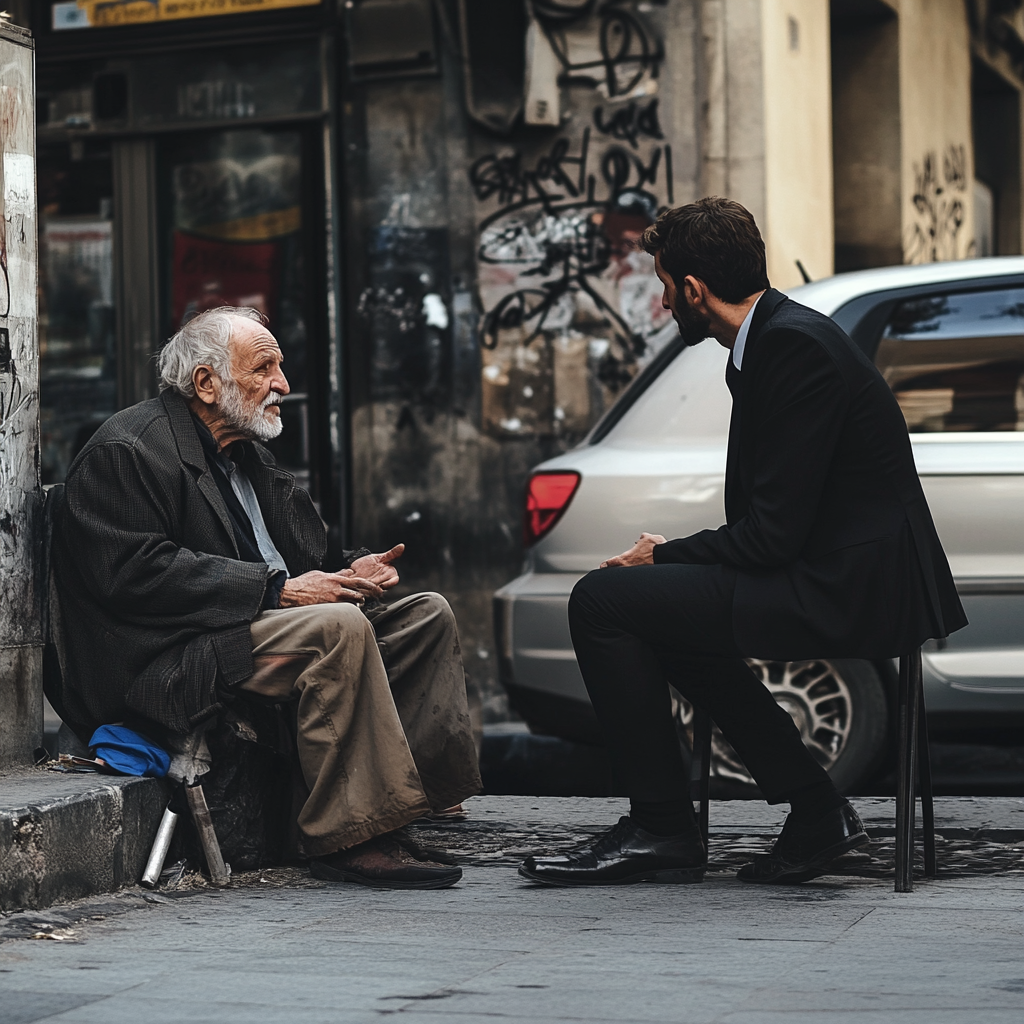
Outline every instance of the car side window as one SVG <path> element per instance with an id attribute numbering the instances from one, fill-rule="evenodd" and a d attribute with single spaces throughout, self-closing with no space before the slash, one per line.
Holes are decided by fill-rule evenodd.
<path id="1" fill-rule="evenodd" d="M 874 360 L 895 394 L 911 432 L 979 432 L 1024 430 L 1024 286 L 1004 289 L 944 294 L 905 300 L 895 305 L 883 332 Z"/>

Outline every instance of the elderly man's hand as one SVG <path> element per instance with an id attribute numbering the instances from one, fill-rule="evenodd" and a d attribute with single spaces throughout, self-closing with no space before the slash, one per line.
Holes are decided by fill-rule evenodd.
<path id="1" fill-rule="evenodd" d="M 664 536 L 644 532 L 632 548 L 621 554 L 601 563 L 600 568 L 611 567 L 653 564 L 653 549 L 655 545 L 663 544 L 667 541 Z"/>
<path id="2" fill-rule="evenodd" d="M 392 588 L 399 582 L 399 575 L 392 563 L 398 559 L 404 551 L 405 545 L 400 543 L 384 553 L 362 556 L 354 561 L 349 570 L 345 571 L 370 581 L 385 590 Z"/>
<path id="3" fill-rule="evenodd" d="M 383 588 L 374 582 L 356 575 L 350 569 L 339 573 L 327 573 L 319 571 L 311 571 L 286 581 L 282 590 L 279 607 L 284 608 L 326 603 L 361 603 L 367 598 L 377 598 L 383 595 Z"/>

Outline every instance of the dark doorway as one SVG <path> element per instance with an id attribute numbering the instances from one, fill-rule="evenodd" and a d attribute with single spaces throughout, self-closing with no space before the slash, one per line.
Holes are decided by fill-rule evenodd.
<path id="1" fill-rule="evenodd" d="M 975 60 L 972 65 L 972 123 L 975 164 L 975 235 L 977 256 L 1011 255 L 1021 253 L 1021 221 L 1020 97 L 1018 90 L 980 61 Z"/>
<path id="2" fill-rule="evenodd" d="M 835 271 L 840 272 L 902 263 L 901 212 L 901 167 L 898 20 L 891 8 L 880 0 L 831 0 L 831 26 L 834 202 L 835 220 Z"/>

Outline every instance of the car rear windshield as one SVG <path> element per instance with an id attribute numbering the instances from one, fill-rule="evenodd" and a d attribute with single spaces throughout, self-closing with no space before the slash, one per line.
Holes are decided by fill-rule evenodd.
<path id="1" fill-rule="evenodd" d="M 1024 431 L 1024 286 L 1005 289 L 944 294 L 906 300 L 896 305 L 885 327 L 876 354 L 876 364 L 897 397 L 911 432 Z"/>

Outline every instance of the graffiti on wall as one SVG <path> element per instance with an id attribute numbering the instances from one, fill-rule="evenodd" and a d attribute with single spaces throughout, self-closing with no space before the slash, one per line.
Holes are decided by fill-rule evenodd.
<path id="1" fill-rule="evenodd" d="M 656 78 L 664 55 L 660 42 L 634 12 L 614 0 L 600 8 L 594 0 L 574 3 L 543 2 L 534 4 L 534 13 L 538 16 L 562 69 L 560 85 L 579 85 L 594 89 L 607 98 L 626 96 L 642 84 L 645 76 Z M 587 21 L 583 17 L 596 15 Z"/>
<path id="2" fill-rule="evenodd" d="M 523 129 L 511 144 L 486 146 L 467 171 L 478 212 L 478 272 L 482 317 L 484 424 L 496 436 L 554 435 L 574 438 L 584 434 L 652 353 L 650 339 L 670 318 L 661 305 L 662 290 L 649 255 L 637 250 L 636 241 L 662 208 L 674 202 L 672 148 L 661 123 L 656 83 L 663 50 L 651 32 L 625 4 L 541 4 L 537 14 L 558 6 L 561 19 L 544 24 L 562 68 L 559 80 L 569 110 L 557 132 Z"/>
<path id="3" fill-rule="evenodd" d="M 965 217 L 965 203 L 968 187 L 966 146 L 960 145 L 949 145 L 940 159 L 934 151 L 927 153 L 920 162 L 914 164 L 915 186 L 913 198 L 914 219 L 907 232 L 904 242 L 904 261 L 910 265 L 964 258 L 973 255 L 973 242 L 967 243 L 962 233 Z"/>

